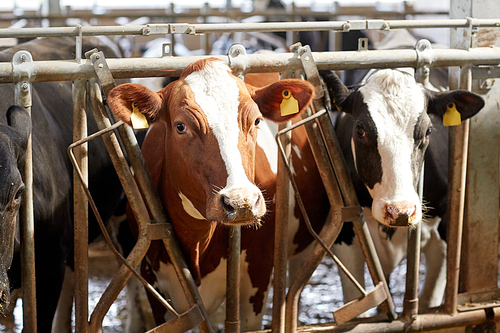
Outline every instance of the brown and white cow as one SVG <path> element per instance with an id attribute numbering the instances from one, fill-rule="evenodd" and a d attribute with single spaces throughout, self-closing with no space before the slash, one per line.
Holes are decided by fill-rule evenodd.
<path id="1" fill-rule="evenodd" d="M 228 243 L 228 225 L 243 225 L 241 247 L 241 310 L 242 329 L 260 329 L 273 266 L 274 234 L 274 204 L 277 152 L 274 136 L 268 133 L 268 121 L 285 122 L 296 115 L 281 116 L 280 107 L 284 96 L 291 94 L 298 102 L 298 113 L 305 109 L 313 97 L 313 86 L 307 82 L 295 79 L 282 80 L 260 88 L 249 85 L 233 75 L 225 63 L 215 58 L 208 58 L 189 65 L 179 79 L 157 92 L 153 92 L 143 86 L 135 84 L 120 85 L 112 90 L 108 97 L 109 106 L 121 119 L 130 125 L 133 102 L 152 124 L 142 148 L 143 154 L 160 196 L 171 220 L 192 273 L 199 287 L 200 294 L 209 313 L 213 313 L 224 302 L 226 287 L 226 263 Z M 325 192 L 308 185 L 314 182 L 321 184 L 311 153 L 307 148 L 305 133 L 301 130 L 294 137 L 294 165 L 299 184 L 312 203 L 308 207 L 320 225 L 329 211 Z M 175 273 L 161 242 L 153 243 L 143 266 L 143 274 L 163 294 L 169 297 L 179 311 L 188 309 Z M 152 303 L 157 323 L 167 320 L 165 311 Z M 291 252 L 303 250 L 312 239 L 305 236 L 303 243 L 294 245 Z M 294 218 L 294 232 L 299 230 L 298 218 Z"/>

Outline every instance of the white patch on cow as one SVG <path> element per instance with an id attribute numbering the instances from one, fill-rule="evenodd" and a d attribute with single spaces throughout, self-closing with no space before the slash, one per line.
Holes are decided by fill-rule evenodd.
<path id="1" fill-rule="evenodd" d="M 265 155 L 273 172 L 273 173 L 277 174 L 278 149 L 276 144 L 275 137 L 278 132 L 278 124 L 268 120 L 263 120 L 259 125 L 258 133 L 257 138 L 257 145 L 264 150 Z"/>
<path id="2" fill-rule="evenodd" d="M 371 76 L 366 85 L 360 88 L 364 101 L 368 106 L 368 110 L 376 126 L 378 135 L 378 149 L 381 157 L 383 174 L 381 183 L 376 183 L 373 189 L 368 189 L 374 200 L 372 208 L 373 216 L 380 221 L 384 221 L 384 208 L 386 204 L 392 204 L 405 201 L 415 204 L 417 213 L 415 217 L 415 223 L 421 220 L 421 204 L 413 185 L 413 176 L 411 166 L 411 157 L 414 145 L 413 139 L 414 127 L 425 106 L 425 97 L 422 89 L 411 76 L 396 70 L 381 70 Z"/>
<path id="3" fill-rule="evenodd" d="M 221 262 L 214 271 L 203 277 L 201 284 L 198 289 L 201 297 L 208 313 L 211 314 L 215 312 L 225 300 L 226 286 L 226 271 L 227 267 L 225 258 Z M 187 311 L 189 307 L 175 271 L 173 265 L 169 263 L 167 264 L 160 262 L 159 271 L 155 272 L 155 274 L 157 281 L 155 285 L 160 291 L 171 299 L 174 309 L 180 313 Z M 171 319 L 168 313 L 167 314 L 165 320 Z"/>
<path id="4" fill-rule="evenodd" d="M 178 194 L 181 200 L 181 202 L 185 212 L 195 219 L 204 220 L 206 219 L 194 206 L 192 202 L 181 192 L 178 193 Z"/>
<path id="5" fill-rule="evenodd" d="M 220 263 L 214 271 L 202 278 L 200 286 L 198 287 L 199 293 L 209 315 L 214 314 L 221 306 L 225 300 L 226 292 L 226 283 L 227 263 L 227 259 L 221 259 Z M 172 265 L 160 262 L 160 269 L 155 273 L 157 280 L 155 285 L 160 291 L 171 299 L 174 309 L 180 313 L 187 311 L 189 307 L 174 269 Z M 250 304 L 250 298 L 255 295 L 258 289 L 252 286 L 248 272 L 248 264 L 246 260 L 246 249 L 241 252 L 240 280 L 241 286 L 240 291 L 241 295 L 240 300 L 240 313 L 253 314 L 253 305 Z M 261 330 L 261 325 L 263 312 L 257 316 L 249 315 L 242 319 L 242 331 L 253 330 Z M 167 313 L 165 319 L 168 320 L 172 317 Z"/>
<path id="6" fill-rule="evenodd" d="M 220 61 L 209 61 L 203 69 L 192 73 L 185 78 L 186 83 L 189 85 L 194 94 L 196 103 L 201 107 L 214 134 L 218 142 L 222 158 L 225 163 L 228 176 L 226 185 L 226 189 L 256 187 L 248 179 L 244 170 L 242 159 L 238 146 L 239 127 L 238 122 L 239 100 L 239 89 L 234 79 L 230 74 L 230 70 L 228 66 Z"/>

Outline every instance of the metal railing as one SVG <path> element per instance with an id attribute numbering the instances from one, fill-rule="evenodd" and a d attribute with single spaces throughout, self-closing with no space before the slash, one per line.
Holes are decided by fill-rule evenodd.
<path id="1" fill-rule="evenodd" d="M 329 22 L 321 27 L 312 24 L 298 25 L 292 28 L 285 25 L 244 25 L 240 26 L 226 25 L 154 25 L 126 28 L 132 30 L 118 30 L 124 27 L 91 27 L 94 29 L 76 28 L 53 28 L 41 30 L 36 28 L 9 32 L 0 29 L 0 37 L 14 37 L 33 36 L 38 33 L 43 36 L 81 36 L 104 34 L 164 34 L 166 30 L 170 33 L 192 33 L 222 31 L 222 29 L 234 29 L 231 31 L 248 31 L 258 29 L 262 31 L 313 29 L 315 27 L 320 29 L 346 31 L 353 29 L 378 29 L 419 27 L 462 28 L 470 29 L 474 27 L 500 27 L 500 20 L 489 20 L 467 19 L 465 20 L 447 20 L 447 24 L 440 21 L 430 21 L 422 22 L 371 20 L 351 22 Z M 390 68 L 401 67 L 419 67 L 419 60 L 416 50 L 392 50 L 386 51 L 339 52 L 311 53 L 318 69 Z M 190 63 L 202 57 L 165 57 L 149 59 L 108 59 L 107 64 L 114 78 L 125 78 L 155 76 L 177 76 Z M 79 61 L 33 61 L 32 65 L 35 73 L 29 80 L 32 82 L 83 80 L 95 80 L 96 74 L 95 60 L 88 59 Z M 467 50 L 433 50 L 432 61 L 426 65 L 430 67 L 451 66 L 489 66 L 493 68 L 500 64 L 500 49 L 495 47 L 473 48 Z M 294 53 L 246 55 L 244 61 L 239 60 L 237 69 L 243 73 L 260 72 L 271 72 L 302 69 L 303 65 Z M 415 322 L 405 327 L 411 330 L 429 326 L 447 327 L 454 319 L 436 316 L 425 315 L 420 317 L 420 323 Z M 15 72 L 11 63 L 0 63 L 0 83 L 11 82 L 22 84 L 23 81 L 16 77 Z M 456 321 L 475 323 L 486 320 L 486 314 L 477 312 L 457 316 Z M 466 140 L 459 134 L 454 145 L 456 154 L 461 154 L 461 148 Z M 401 328 L 400 321 L 393 324 L 384 324 L 389 331 Z M 232 67 L 234 60 L 227 56 L 217 56 Z M 469 75 L 474 78 L 475 69 L 473 68 Z M 456 274 L 449 270 L 449 275 Z M 244 69 L 239 65 L 245 63 Z M 456 199 L 452 195 L 451 202 Z M 77 89 L 80 85 L 74 84 Z"/>

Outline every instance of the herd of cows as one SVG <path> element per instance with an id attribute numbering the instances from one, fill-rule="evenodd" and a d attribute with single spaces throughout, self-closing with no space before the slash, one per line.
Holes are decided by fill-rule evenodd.
<path id="1" fill-rule="evenodd" d="M 260 330 L 271 281 L 273 266 L 277 149 L 274 139 L 279 123 L 299 120 L 298 115 L 308 107 L 314 96 L 314 88 L 309 82 L 297 79 L 281 80 L 265 86 L 250 85 L 233 75 L 225 63 L 213 57 L 191 63 L 178 78 L 156 93 L 139 84 L 125 83 L 114 88 L 107 97 L 108 107 L 122 120 L 131 126 L 131 115 L 139 110 L 151 124 L 142 147 L 145 160 L 208 312 L 213 313 L 225 302 L 228 225 L 242 225 L 240 310 L 243 330 Z M 456 109 L 464 120 L 474 116 L 485 104 L 479 95 L 465 91 L 438 92 L 427 89 L 416 82 L 412 75 L 400 70 L 381 70 L 374 73 L 360 86 L 346 87 L 333 71 L 320 72 L 336 109 L 341 111 L 336 128 L 352 179 L 387 276 L 404 256 L 406 233 L 401 231 L 420 223 L 425 213 L 417 192 L 418 179 L 425 158 L 425 175 L 424 200 L 431 209 L 424 218 L 423 252 L 428 257 L 442 258 L 431 265 L 421 299 L 423 308 L 440 306 L 444 290 L 444 269 L 446 244 L 437 231 L 439 220 L 444 220 L 447 183 L 447 130 L 442 124 L 443 115 L 450 109 Z M 70 82 L 33 83 L 33 101 L 31 122 L 26 110 L 13 106 L 14 87 L 3 83 L 0 110 L 8 111 L 0 121 L 0 173 L 2 188 L 0 243 L 0 311 L 7 308 L 12 290 L 20 287 L 20 261 L 17 217 L 24 185 L 20 175 L 28 136 L 33 137 L 35 240 L 38 328 L 39 332 L 50 332 L 66 266 L 73 266 L 72 169 L 66 151 L 72 140 L 72 95 Z M 299 127 L 292 136 L 292 163 L 294 175 L 315 230 L 320 230 L 331 209 L 304 130 Z M 109 219 L 123 201 L 124 195 L 113 167 L 102 142 L 93 140 L 89 148 L 89 182 L 91 191 L 103 218 Z M 167 253 L 161 242 L 153 242 L 141 267 L 141 274 L 182 313 L 188 306 Z M 74 41 L 70 38 L 38 39 L 0 52 L 0 62 L 9 62 L 18 49 L 28 50 L 36 61 L 74 58 Z M 298 266 L 314 243 L 294 202 L 290 202 L 294 211 L 289 222 L 289 257 Z M 363 260 L 350 225 L 346 223 L 333 249 L 363 282 Z M 149 297 L 157 325 L 170 319 L 169 314 L 153 297 Z M 91 213 L 89 242 L 100 234 Z M 345 282 L 344 301 L 359 296 Z M 283 110 L 283 100 L 296 100 L 292 109 Z M 135 230 L 133 214 L 127 210 L 131 231 Z M 92 117 L 88 117 L 90 133 L 97 130 Z"/>

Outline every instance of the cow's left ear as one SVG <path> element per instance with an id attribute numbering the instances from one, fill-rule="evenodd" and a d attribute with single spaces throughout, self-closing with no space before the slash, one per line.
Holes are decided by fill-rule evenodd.
<path id="1" fill-rule="evenodd" d="M 285 79 L 261 88 L 253 88 L 253 99 L 257 104 L 261 112 L 264 117 L 278 123 L 285 122 L 304 111 L 312 100 L 314 96 L 314 87 L 307 81 L 296 79 Z"/>
<path id="2" fill-rule="evenodd" d="M 148 122 L 153 122 L 159 118 L 159 114 L 162 106 L 162 99 L 159 93 L 156 93 L 145 87 L 139 84 L 132 84 L 128 83 L 117 86 L 110 91 L 107 100 L 108 105 L 115 114 L 123 121 L 131 126 L 132 126 L 132 116 L 136 111 L 145 116 Z"/>
<path id="3" fill-rule="evenodd" d="M 437 115 L 441 117 L 443 116 L 449 106 L 455 105 L 456 109 L 461 114 L 461 120 L 465 120 L 475 115 L 482 109 L 485 104 L 484 99 L 477 94 L 463 90 L 458 90 L 443 92 L 435 92 L 428 90 L 426 90 L 428 98 L 428 113 Z"/>

